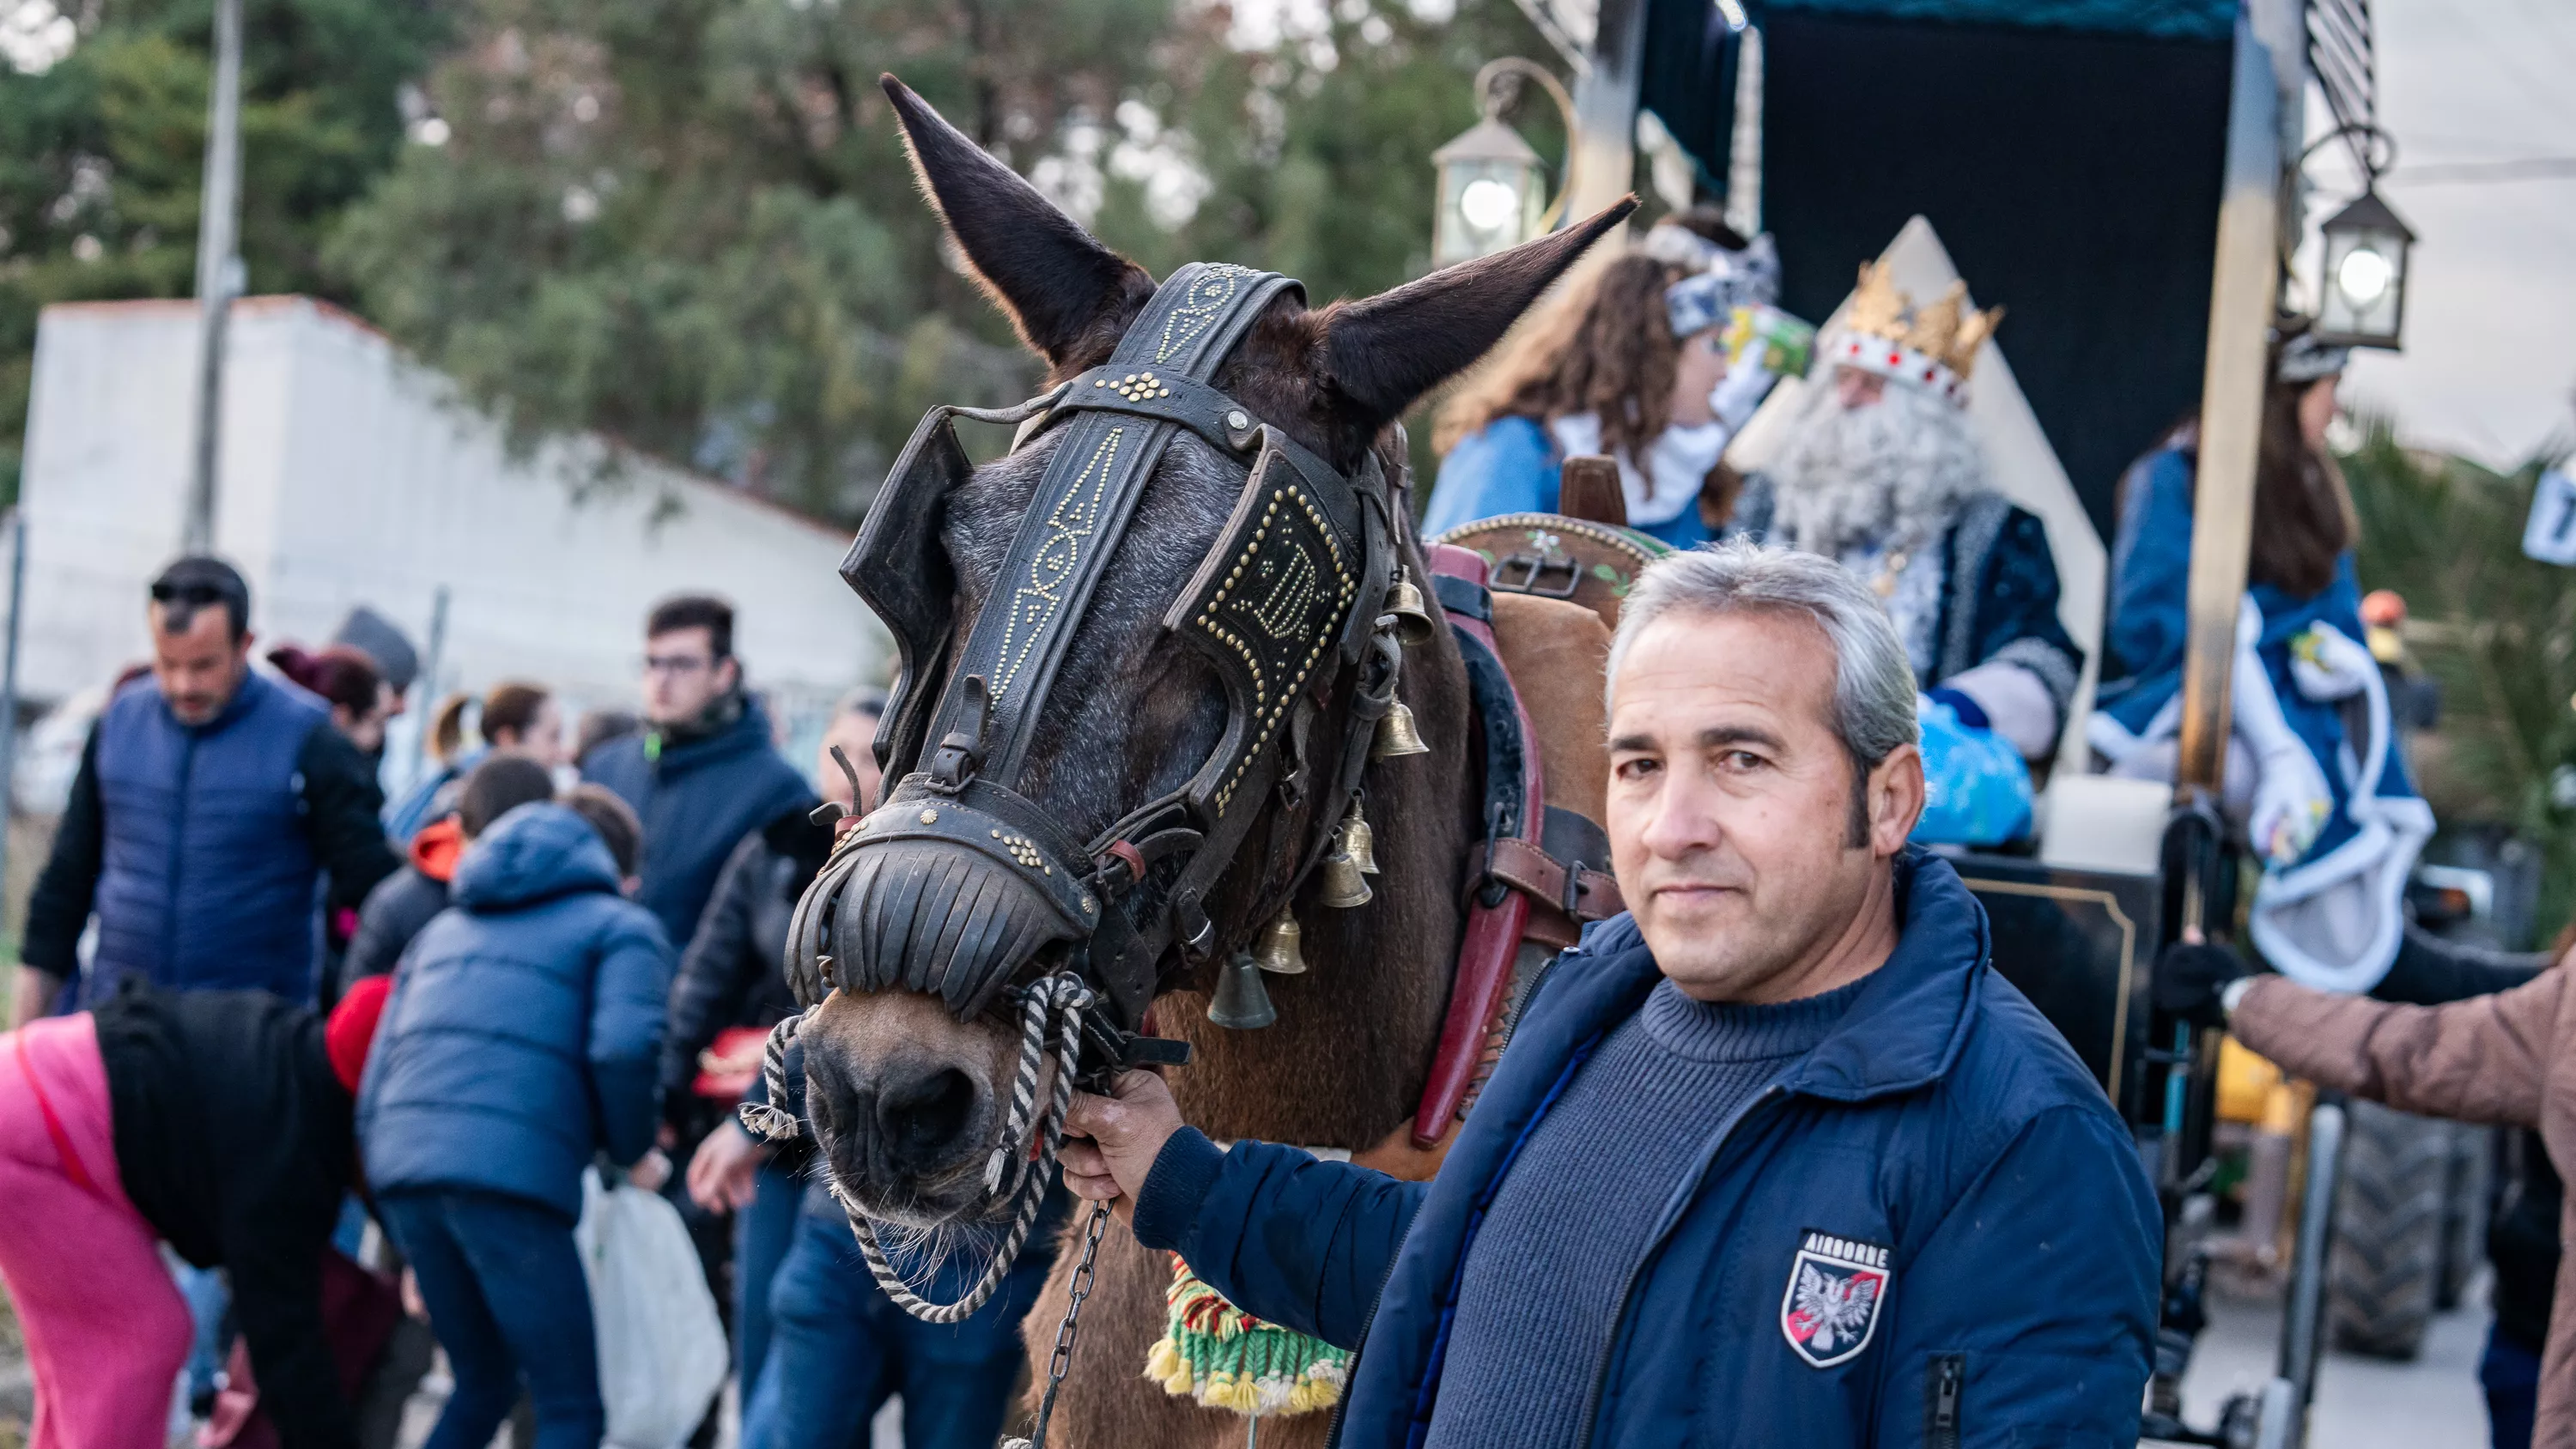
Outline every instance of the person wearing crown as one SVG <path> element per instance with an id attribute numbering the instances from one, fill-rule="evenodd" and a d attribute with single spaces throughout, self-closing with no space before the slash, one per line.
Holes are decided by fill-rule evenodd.
<path id="1" fill-rule="evenodd" d="M 1926 691 L 1972 731 L 1989 731 L 2029 762 L 2052 756 L 2085 660 L 2058 620 L 2059 576 L 2042 521 L 1996 492 L 1965 411 L 1970 374 L 2003 309 L 1969 309 L 1963 282 L 1930 303 L 1911 306 L 1882 265 L 1864 264 L 1847 319 L 1820 339 L 1815 357 L 1831 370 L 1813 381 L 1788 423 L 1787 439 L 1767 470 L 1748 479 L 1725 532 L 1833 557 L 1868 583 L 1885 602 Z"/>

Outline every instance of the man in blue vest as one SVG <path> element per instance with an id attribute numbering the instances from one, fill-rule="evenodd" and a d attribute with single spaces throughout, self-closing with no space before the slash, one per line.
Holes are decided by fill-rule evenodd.
<path id="1" fill-rule="evenodd" d="M 579 763 L 583 777 L 613 790 L 635 811 L 643 825 L 643 852 L 636 900 L 659 918 L 670 940 L 681 948 L 690 942 L 724 863 L 743 837 L 794 807 L 816 804 L 811 787 L 774 747 L 771 722 L 760 702 L 745 691 L 740 661 L 733 654 L 734 612 L 729 602 L 707 595 L 678 595 L 660 602 L 647 617 L 643 694 L 646 730 L 598 745 Z"/>
<path id="2" fill-rule="evenodd" d="M 125 974 L 140 974 L 165 989 L 253 988 L 302 1003 L 314 1000 L 321 876 L 328 875 L 328 903 L 353 909 L 399 863 L 376 818 L 383 800 L 371 766 L 332 723 L 328 706 L 303 691 L 250 670 L 249 589 L 235 569 L 211 557 L 188 557 L 171 564 L 150 586 L 151 672 L 118 690 L 89 736 L 53 848 L 30 899 L 17 996 L 19 1020 L 58 1006 L 65 981 L 80 974 L 79 1004 L 102 1002 Z M 84 973 L 77 945 L 93 912 L 98 922 L 96 949 Z"/>
<path id="3" fill-rule="evenodd" d="M 1878 600 L 1829 559 L 1740 543 L 1672 555 L 1647 569 L 1625 601 L 1611 655 L 1609 828 L 1615 873 L 1632 914 L 1596 924 L 1542 979 L 1499 1066 L 1431 1183 L 1411 1183 L 1283 1146 L 1241 1141 L 1224 1151 L 1182 1123 L 1159 1077 L 1129 1072 L 1110 1097 L 1078 1097 L 1062 1162 L 1074 1192 L 1127 1203 L 1140 1242 L 1173 1252 L 1242 1310 L 1355 1351 L 1343 1405 L 1342 1446 L 1917 1446 L 2121 1446 L 2136 1442 L 2158 1295 L 2161 1218 L 2127 1130 L 2070 1049 L 2021 994 L 1990 969 L 1985 915 L 1948 863 L 1906 843 L 1924 802 L 1912 669 Z"/>

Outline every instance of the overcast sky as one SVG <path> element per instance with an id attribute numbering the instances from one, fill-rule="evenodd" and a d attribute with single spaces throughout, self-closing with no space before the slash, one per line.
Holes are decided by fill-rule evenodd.
<path id="1" fill-rule="evenodd" d="M 2462 452 L 2498 466 L 2519 462 L 2551 438 L 2576 442 L 2576 437 L 2576 146 L 2576 4 L 2568 0 L 2375 0 L 2381 119 L 2401 144 L 2400 167 L 2382 182 L 2383 193 L 2417 231 L 2402 354 L 2365 353 L 2349 376 L 2347 400 L 2392 411 L 2408 440 Z M 2459 164 L 2531 159 L 2560 158 L 2550 179 L 2449 181 Z M 2418 166 L 2444 168 L 2414 182 L 2406 174 Z"/>

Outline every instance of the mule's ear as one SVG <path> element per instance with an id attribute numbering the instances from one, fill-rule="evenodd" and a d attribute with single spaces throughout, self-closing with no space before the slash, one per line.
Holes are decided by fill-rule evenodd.
<path id="1" fill-rule="evenodd" d="M 1637 208 L 1632 195 L 1579 224 L 1491 256 L 1457 264 L 1380 295 L 1336 307 L 1326 316 L 1323 370 L 1369 432 L 1398 416 L 1420 396 L 1480 358 L 1587 248 Z"/>
<path id="2" fill-rule="evenodd" d="M 879 79 L 898 116 L 917 177 L 987 291 L 1012 318 L 1021 337 L 1060 371 L 1104 357 L 1125 324 L 1153 293 L 1153 280 L 1140 268 L 1101 245 L 1021 177 L 961 133 L 893 75 Z"/>

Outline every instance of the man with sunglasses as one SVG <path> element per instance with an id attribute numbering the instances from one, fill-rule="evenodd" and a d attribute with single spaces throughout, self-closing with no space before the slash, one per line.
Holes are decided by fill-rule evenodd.
<path id="1" fill-rule="evenodd" d="M 106 1000 L 122 977 L 137 974 L 166 989 L 261 989 L 302 1004 L 314 999 L 317 884 L 327 874 L 330 904 L 354 907 L 399 863 L 376 818 L 383 801 L 371 766 L 332 724 L 329 708 L 307 693 L 251 672 L 248 587 L 237 571 L 213 557 L 187 557 L 172 564 L 151 584 L 147 616 L 153 651 L 151 670 L 119 689 L 89 736 L 53 848 L 31 897 L 17 989 L 16 1019 Z M 96 950 L 84 973 L 77 944 L 94 913 L 98 922 Z M 77 974 L 77 995 L 62 989 Z"/>

